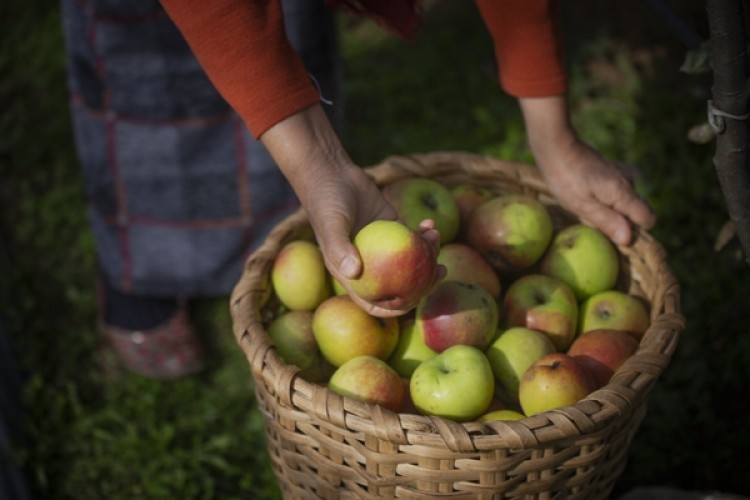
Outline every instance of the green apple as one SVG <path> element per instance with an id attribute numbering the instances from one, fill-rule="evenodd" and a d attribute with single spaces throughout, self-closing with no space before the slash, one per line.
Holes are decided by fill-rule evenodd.
<path id="1" fill-rule="evenodd" d="M 460 217 L 458 207 L 449 189 L 438 181 L 421 177 L 410 177 L 396 180 L 384 186 L 382 190 L 383 195 L 394 209 L 403 223 L 413 230 L 417 230 L 423 220 L 430 219 L 435 222 L 435 226 L 440 234 L 440 243 L 445 244 L 454 240 L 459 229 Z"/>
<path id="2" fill-rule="evenodd" d="M 508 289 L 503 300 L 503 313 L 507 327 L 522 326 L 545 333 L 552 341 L 558 351 L 566 350 L 575 337 L 578 317 L 578 303 L 572 290 L 562 281 L 554 277 L 541 274 L 527 274 L 513 282 Z"/>
<path id="3" fill-rule="evenodd" d="M 446 271 L 444 281 L 460 281 L 477 283 L 490 293 L 495 299 L 499 298 L 501 290 L 500 278 L 494 269 L 480 253 L 468 245 L 460 243 L 450 243 L 441 247 L 436 261 L 445 267 Z"/>
<path id="4" fill-rule="evenodd" d="M 367 403 L 380 405 L 395 412 L 400 411 L 405 399 L 405 388 L 402 380 L 393 368 L 381 359 L 372 356 L 362 355 L 349 360 L 336 369 L 329 381 L 328 386 L 330 390 L 343 396 Z"/>
<path id="5" fill-rule="evenodd" d="M 523 375 L 519 387 L 519 399 L 524 415 L 531 416 L 549 410 L 575 404 L 592 392 L 595 388 L 591 375 L 572 357 L 564 353 L 552 353 L 542 358 L 530 367 Z"/>
<path id="6" fill-rule="evenodd" d="M 501 420 L 520 420 L 526 418 L 523 414 L 517 411 L 508 409 L 502 409 L 489 412 L 479 417 L 478 421 L 484 423 Z"/>
<path id="7" fill-rule="evenodd" d="M 398 341 L 398 320 L 394 318 L 380 318 L 372 316 L 359 307 L 348 295 L 333 295 L 320 304 L 313 314 L 312 329 L 317 343 L 324 357 L 335 366 L 340 366 L 350 359 L 362 355 L 369 355 L 385 360 L 391 355 Z"/>
<path id="8" fill-rule="evenodd" d="M 331 289 L 327 271 L 321 250 L 316 244 L 306 240 L 294 240 L 284 245 L 277 255 L 272 266 L 271 279 L 275 294 L 283 305 L 292 310 L 313 310 L 324 300 L 331 295 Z"/>
<path id="9" fill-rule="evenodd" d="M 412 309 L 425 293 L 432 287 L 437 275 L 438 266 L 436 253 L 427 241 L 415 231 L 396 221 L 376 220 L 366 225 L 355 235 L 353 243 L 359 252 L 362 261 L 363 269 L 359 277 L 347 280 L 351 291 L 368 302 L 380 302 L 387 301 L 389 309 Z"/>
<path id="10" fill-rule="evenodd" d="M 635 297 L 619 290 L 609 290 L 592 295 L 580 305 L 578 332 L 581 333 L 603 328 L 623 331 L 633 336 L 636 340 L 640 340 L 649 326 L 650 320 L 647 309 L 643 302 Z"/>
<path id="11" fill-rule="evenodd" d="M 622 331 L 605 329 L 590 330 L 577 337 L 566 353 L 573 357 L 592 375 L 596 388 L 602 387 L 608 383 L 610 379 L 620 366 L 637 351 L 639 344 L 637 340 L 627 333 Z"/>
<path id="12" fill-rule="evenodd" d="M 416 326 L 422 334 L 426 345 L 434 351 L 439 353 L 456 344 L 471 345 L 482 350 L 486 349 L 497 331 L 499 320 L 499 311 L 496 301 L 485 289 L 475 283 L 469 283 L 457 281 L 441 281 L 434 290 L 420 301 L 416 310 Z"/>
<path id="13" fill-rule="evenodd" d="M 420 363 L 437 355 L 437 353 L 428 347 L 425 343 L 422 334 L 415 326 L 415 321 L 413 317 L 399 319 L 399 330 L 400 332 L 398 342 L 393 352 L 387 361 L 397 372 L 403 378 L 410 378 L 416 368 Z"/>
<path id="14" fill-rule="evenodd" d="M 495 375 L 505 393 L 505 397 L 517 402 L 518 398 L 518 387 L 522 376 L 529 367 L 548 354 L 556 352 L 556 348 L 547 335 L 541 332 L 523 327 L 512 327 L 501 332 L 490 345 L 485 352 Z"/>
<path id="15" fill-rule="evenodd" d="M 607 236 L 597 229 L 581 224 L 576 224 L 562 229 L 554 238 L 546 254 L 540 264 L 540 272 L 559 278 L 571 287 L 580 302 L 595 294 L 613 288 L 619 276 L 619 253 Z"/>
<path id="16" fill-rule="evenodd" d="M 466 345 L 456 345 L 447 349 L 433 358 L 425 361 L 416 368 L 410 380 L 410 392 L 413 403 L 421 414 L 438 416 L 458 421 L 471 421 L 484 414 L 492 401 L 494 390 L 494 375 L 485 354 L 475 347 Z"/>
<path id="17" fill-rule="evenodd" d="M 542 257 L 552 238 L 553 232 L 552 220 L 546 207 L 533 197 L 519 194 L 508 194 L 494 197 L 475 208 L 471 214 L 466 232 L 468 243 L 482 254 L 499 272 L 516 274 L 532 266 Z"/>
<path id="18" fill-rule="evenodd" d="M 279 355 L 285 363 L 299 367 L 301 376 L 305 379 L 312 382 L 322 382 L 330 377 L 333 371 L 333 367 L 323 356 L 315 339 L 312 329 L 313 311 L 287 311 L 273 319 L 268 326 L 267 331 L 276 348 Z"/>

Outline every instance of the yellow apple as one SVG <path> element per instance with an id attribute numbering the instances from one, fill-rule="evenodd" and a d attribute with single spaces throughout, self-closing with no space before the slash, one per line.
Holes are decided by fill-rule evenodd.
<path id="1" fill-rule="evenodd" d="M 530 367 L 524 374 L 519 385 L 519 399 L 524 415 L 531 416 L 544 411 L 574 404 L 584 398 L 594 390 L 595 386 L 591 376 L 573 357 L 563 353 L 553 353 L 542 358 Z"/>
<path id="2" fill-rule="evenodd" d="M 619 290 L 607 290 L 591 296 L 581 304 L 579 312 L 579 324 L 578 328 L 579 334 L 585 332 L 602 328 L 623 331 L 631 335 L 638 341 L 642 338 L 650 323 L 649 315 L 646 307 L 642 301 L 635 297 Z"/>
<path id="3" fill-rule="evenodd" d="M 274 292 L 283 305 L 292 310 L 313 310 L 324 300 L 331 295 L 329 277 L 320 248 L 314 243 L 304 240 L 294 240 L 283 246 L 277 255 L 272 266 L 271 277 Z"/>
<path id="4" fill-rule="evenodd" d="M 371 404 L 377 404 L 396 412 L 400 411 L 405 399 L 405 388 L 402 380 L 393 368 L 382 360 L 373 356 L 363 355 L 349 360 L 336 369 L 329 381 L 328 388 L 332 391 L 347 397 Z"/>
<path id="5" fill-rule="evenodd" d="M 398 320 L 394 318 L 380 318 L 370 315 L 353 302 L 349 295 L 334 295 L 322 302 L 315 311 L 313 316 L 312 329 L 317 343 L 325 358 L 336 367 L 340 366 L 350 359 L 363 355 L 369 355 L 385 360 L 390 356 L 398 342 L 399 333 Z"/>

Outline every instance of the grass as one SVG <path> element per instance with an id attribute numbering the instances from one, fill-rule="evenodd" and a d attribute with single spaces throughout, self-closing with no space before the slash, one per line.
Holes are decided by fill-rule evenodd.
<path id="1" fill-rule="evenodd" d="M 74 159 L 66 100 L 63 51 L 57 7 L 38 0 L 6 2 L 0 9 L 4 39 L 0 65 L 0 101 L 5 112 L 0 117 L 0 306 L 6 331 L 26 380 L 22 393 L 27 441 L 16 446 L 16 456 L 39 498 L 278 498 L 278 491 L 268 464 L 262 420 L 255 405 L 248 365 L 232 338 L 226 297 L 194 302 L 193 315 L 212 349 L 212 365 L 204 375 L 166 384 L 131 376 L 105 383 L 95 362 L 95 254 L 85 215 L 82 181 Z M 670 254 L 670 263 L 682 286 L 683 307 L 688 323 L 675 356 L 650 397 L 649 410 L 632 444 L 628 465 L 617 485 L 617 492 L 652 484 L 750 494 L 744 450 L 750 445 L 746 391 L 750 363 L 749 308 L 750 276 L 736 240 L 717 252 L 712 245 L 727 216 L 712 164 L 713 145 L 695 145 L 686 140 L 688 128 L 703 121 L 711 84 L 708 75 L 687 75 L 677 71 L 686 52 L 643 7 L 602 7 L 591 1 L 569 2 L 565 12 L 574 120 L 583 137 L 610 157 L 641 166 L 642 176 L 637 187 L 658 212 L 659 223 L 654 232 Z M 490 40 L 470 3 L 443 2 L 429 12 L 420 38 L 406 45 L 370 24 L 342 20 L 342 46 L 347 67 L 348 148 L 361 165 L 375 164 L 387 155 L 446 149 L 471 151 L 511 159 L 531 161 L 517 104 L 497 87 Z M 704 30 L 700 1 L 680 3 L 678 11 Z"/>

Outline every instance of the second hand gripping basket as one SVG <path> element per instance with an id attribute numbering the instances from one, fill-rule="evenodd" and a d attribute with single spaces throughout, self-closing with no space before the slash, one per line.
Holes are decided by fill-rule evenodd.
<path id="1" fill-rule="evenodd" d="M 648 234 L 640 229 L 632 246 L 620 248 L 622 272 L 618 288 L 644 299 L 650 305 L 651 323 L 636 352 L 615 374 L 609 383 L 576 404 L 515 421 L 459 423 L 440 418 L 395 412 L 346 398 L 297 376 L 300 370 L 281 361 L 265 329 L 275 311 L 270 289 L 270 273 L 275 256 L 287 242 L 312 235 L 306 215 L 301 209 L 278 225 L 259 249 L 251 255 L 231 297 L 234 336 L 250 364 L 258 405 L 264 417 L 269 451 L 273 468 L 285 498 L 449 498 L 464 499 L 516 498 L 533 499 L 606 499 L 626 464 L 630 443 L 645 413 L 649 393 L 669 362 L 685 323 L 679 307 L 679 287 L 666 262 L 665 250 Z M 428 154 L 390 157 L 367 171 L 380 186 L 404 177 L 428 177 L 450 186 L 466 182 L 491 188 L 498 193 L 522 193 L 536 197 L 548 207 L 558 228 L 577 221 L 561 209 L 533 167 L 462 152 L 440 152 Z"/>

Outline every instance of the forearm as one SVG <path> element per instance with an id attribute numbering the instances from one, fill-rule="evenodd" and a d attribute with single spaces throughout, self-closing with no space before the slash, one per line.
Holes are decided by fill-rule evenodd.
<path id="1" fill-rule="evenodd" d="M 520 98 L 519 102 L 524 119 L 529 143 L 532 152 L 540 167 L 544 169 L 551 165 L 555 164 L 554 160 L 561 154 L 571 151 L 576 144 L 578 139 L 570 120 L 570 116 L 566 96 L 561 95 L 553 96 Z"/>
<path id="2" fill-rule="evenodd" d="M 342 175 L 344 170 L 356 167 L 345 150 L 325 113 L 318 103 L 298 112 L 275 124 L 262 135 L 260 139 L 291 185 L 303 206 L 308 206 L 316 192 L 315 183 L 322 178 Z"/>

